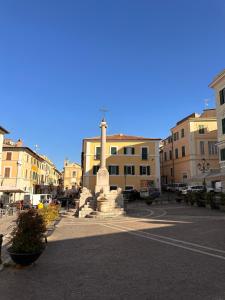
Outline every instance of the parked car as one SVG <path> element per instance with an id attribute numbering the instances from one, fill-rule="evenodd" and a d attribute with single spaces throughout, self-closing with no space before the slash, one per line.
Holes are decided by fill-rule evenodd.
<path id="1" fill-rule="evenodd" d="M 147 188 L 141 188 L 140 191 L 140 197 L 143 199 L 148 199 L 146 198 L 154 199 L 160 196 L 160 191 L 156 188 L 151 188 L 145 187 Z"/>
<path id="2" fill-rule="evenodd" d="M 127 190 L 123 191 L 123 195 L 125 200 L 132 201 L 139 199 L 140 199 L 140 194 L 137 190 L 133 190 L 133 189 L 131 190 Z"/>
<path id="3" fill-rule="evenodd" d="M 181 194 L 185 195 L 189 192 L 200 192 L 205 190 L 203 189 L 205 189 L 203 185 L 191 185 L 193 186 L 188 186 L 184 188 L 181 190 Z"/>

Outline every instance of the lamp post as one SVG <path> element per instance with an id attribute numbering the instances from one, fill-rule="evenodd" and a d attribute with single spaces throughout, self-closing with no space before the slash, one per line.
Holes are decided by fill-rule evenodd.
<path id="1" fill-rule="evenodd" d="M 197 165 L 199 170 L 204 174 L 209 170 L 210 165 L 211 164 L 207 163 L 205 158 L 203 158 L 201 163 L 197 163 L 199 164 Z M 204 176 L 203 182 L 204 190 L 206 190 L 206 186 L 205 175 Z"/>

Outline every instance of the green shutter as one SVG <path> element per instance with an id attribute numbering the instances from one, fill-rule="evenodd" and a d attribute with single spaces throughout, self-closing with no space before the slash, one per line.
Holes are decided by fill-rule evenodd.
<path id="1" fill-rule="evenodd" d="M 135 153 L 135 148 L 132 148 L 132 155 L 136 154 Z"/>
<path id="2" fill-rule="evenodd" d="M 127 149 L 128 148 L 124 147 L 124 154 L 127 154 Z"/>
<path id="3" fill-rule="evenodd" d="M 116 166 L 116 174 L 119 175 L 119 166 Z"/>
<path id="4" fill-rule="evenodd" d="M 132 166 L 132 175 L 135 175 L 135 168 L 136 167 Z"/>
<path id="5" fill-rule="evenodd" d="M 223 119 L 222 120 L 222 133 L 225 134 L 225 118 Z"/>
<path id="6" fill-rule="evenodd" d="M 147 175 L 150 175 L 150 166 L 147 166 Z"/>
<path id="7" fill-rule="evenodd" d="M 124 175 L 127 175 L 126 168 L 126 166 L 124 166 Z"/>

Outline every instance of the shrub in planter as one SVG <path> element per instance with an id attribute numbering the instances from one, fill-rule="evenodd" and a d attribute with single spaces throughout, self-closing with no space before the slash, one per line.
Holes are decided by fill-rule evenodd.
<path id="1" fill-rule="evenodd" d="M 220 198 L 220 194 L 218 192 L 217 194 L 213 193 L 212 192 L 212 197 L 210 199 L 210 205 L 211 209 L 219 209 Z"/>
<path id="2" fill-rule="evenodd" d="M 15 263 L 23 265 L 28 265 L 35 261 L 40 255 L 44 249 L 44 244 L 43 240 L 46 229 L 45 223 L 42 216 L 41 216 L 34 210 L 30 210 L 25 212 L 20 213 L 16 221 L 16 226 L 12 232 L 11 245 L 8 250 L 11 257 Z"/>
<path id="3" fill-rule="evenodd" d="M 196 201 L 196 197 L 195 192 L 189 192 L 188 195 L 188 202 L 193 206 Z"/>
<path id="4" fill-rule="evenodd" d="M 150 197 L 149 197 L 145 199 L 145 202 L 147 205 L 151 205 L 153 201 Z"/>
<path id="5" fill-rule="evenodd" d="M 58 206 L 54 205 L 50 205 L 46 207 L 42 207 L 44 208 L 38 210 L 38 214 L 42 216 L 47 227 L 49 225 L 59 217 L 59 210 Z"/>
<path id="6" fill-rule="evenodd" d="M 220 195 L 220 202 L 219 207 L 221 211 L 225 211 L 225 194 L 221 192 Z"/>
<path id="7" fill-rule="evenodd" d="M 204 192 L 197 192 L 195 193 L 196 195 L 196 202 L 198 207 L 205 207 L 206 205 L 206 194 L 208 193 Z"/>

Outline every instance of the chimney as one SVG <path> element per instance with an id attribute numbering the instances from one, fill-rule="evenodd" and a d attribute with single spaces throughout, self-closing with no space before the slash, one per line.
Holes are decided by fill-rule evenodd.
<path id="1" fill-rule="evenodd" d="M 16 143 L 16 147 L 22 147 L 23 146 L 23 142 L 22 139 L 18 139 L 18 141 Z"/>

